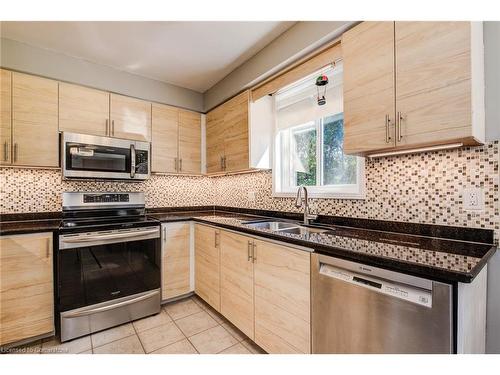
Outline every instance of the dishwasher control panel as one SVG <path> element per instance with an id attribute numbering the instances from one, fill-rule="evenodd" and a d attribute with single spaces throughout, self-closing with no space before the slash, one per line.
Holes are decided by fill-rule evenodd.
<path id="1" fill-rule="evenodd" d="M 423 289 L 421 288 L 371 276 L 357 273 L 330 265 L 321 262 L 320 267 L 320 274 L 330 277 L 380 293 L 396 298 L 404 300 L 431 308 L 432 306 L 432 290 Z"/>

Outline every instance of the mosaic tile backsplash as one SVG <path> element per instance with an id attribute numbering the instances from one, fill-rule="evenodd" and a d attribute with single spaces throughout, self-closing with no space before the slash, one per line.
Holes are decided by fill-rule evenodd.
<path id="1" fill-rule="evenodd" d="M 483 146 L 373 159 L 367 158 L 365 164 L 366 188 L 366 199 L 360 200 L 332 199 L 312 199 L 311 204 L 312 212 L 328 215 L 446 225 L 494 229 L 497 242 L 500 237 L 499 180 L 499 143 L 496 141 Z M 216 205 L 298 212 L 294 205 L 295 198 L 272 198 L 272 172 L 261 172 L 244 175 L 237 175 L 214 178 L 215 200 Z M 483 211 L 467 211 L 463 209 L 462 190 L 471 187 L 482 187 L 485 194 Z M 248 190 L 255 191 L 255 201 L 249 201 Z"/>
<path id="2" fill-rule="evenodd" d="M 499 141 L 494 141 L 483 146 L 366 160 L 365 166 L 366 178 L 366 200 L 312 199 L 311 211 L 328 215 L 472 227 L 494 229 L 496 239 L 500 239 L 499 176 Z M 293 198 L 272 198 L 272 175 L 270 171 L 220 177 L 156 176 L 142 183 L 62 181 L 60 170 L 0 168 L 0 213 L 38 212 L 59 211 L 61 207 L 61 193 L 65 191 L 145 191 L 147 207 L 216 205 L 297 212 Z M 467 211 L 463 209 L 462 190 L 470 187 L 483 187 L 485 194 L 484 211 Z M 255 201 L 249 201 L 248 190 L 255 192 Z"/>
<path id="3" fill-rule="evenodd" d="M 62 179 L 61 170 L 33 169 L 0 168 L 0 213 L 16 213 L 60 211 L 62 206 L 61 196 L 64 191 L 144 191 L 145 193 L 147 207 L 188 206 L 213 205 L 214 197 L 213 183 L 209 178 L 205 177 L 153 175 L 150 179 L 142 182 L 66 181 Z"/>

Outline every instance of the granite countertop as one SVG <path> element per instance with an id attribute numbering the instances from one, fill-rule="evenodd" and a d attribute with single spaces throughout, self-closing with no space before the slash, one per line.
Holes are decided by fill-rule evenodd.
<path id="1" fill-rule="evenodd" d="M 49 232 L 58 231 L 61 219 L 33 219 L 31 220 L 18 220 L 0 221 L 0 235 L 22 234 L 40 232 Z"/>
<path id="2" fill-rule="evenodd" d="M 163 210 L 159 209 L 148 210 L 148 216 L 163 222 L 170 222 L 191 220 L 266 238 L 304 247 L 319 253 L 418 276 L 446 282 L 471 282 L 484 266 L 497 249 L 493 244 L 493 238 L 487 230 L 464 228 L 442 227 L 416 224 L 383 222 L 379 225 L 373 222 L 359 223 L 353 219 L 334 220 L 334 217 L 326 217 L 319 223 L 330 231 L 323 233 L 315 233 L 308 235 L 279 232 L 247 226 L 246 221 L 260 219 L 286 219 L 298 220 L 301 215 L 286 213 L 273 213 L 269 211 L 208 209 L 204 207 L 199 209 L 188 209 L 177 210 L 173 208 Z M 61 219 L 58 213 L 49 214 L 5 215 L 0 222 L 0 235 L 48 231 L 58 231 Z"/>
<path id="3" fill-rule="evenodd" d="M 267 229 L 251 227 L 244 222 L 270 217 L 221 212 L 215 212 L 175 212 L 155 213 L 148 215 L 164 222 L 170 222 L 190 219 L 198 222 L 238 231 L 312 249 L 315 252 L 328 255 L 403 272 L 409 274 L 447 282 L 463 282 L 468 283 L 473 280 L 496 250 L 495 245 L 457 240 L 437 238 L 375 230 L 322 224 L 322 226 L 330 228 L 330 231 L 323 233 L 313 233 L 309 235 L 278 232 Z"/>

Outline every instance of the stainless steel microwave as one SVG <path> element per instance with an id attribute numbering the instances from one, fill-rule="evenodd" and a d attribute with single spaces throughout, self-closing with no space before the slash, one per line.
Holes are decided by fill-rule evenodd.
<path id="1" fill-rule="evenodd" d="M 97 179 L 144 180 L 150 177 L 150 143 L 130 140 L 63 132 L 61 136 L 61 160 L 64 179 Z"/>

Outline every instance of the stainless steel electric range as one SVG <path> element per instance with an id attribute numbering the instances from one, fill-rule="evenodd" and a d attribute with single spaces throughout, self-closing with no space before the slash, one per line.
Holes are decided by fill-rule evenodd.
<path id="1" fill-rule="evenodd" d="M 56 263 L 56 303 L 58 310 L 58 325 L 60 336 L 62 342 L 160 312 L 161 255 L 160 232 L 160 222 L 145 216 L 144 193 L 64 193 L 62 198 L 63 202 L 63 220 L 60 227 Z"/>

